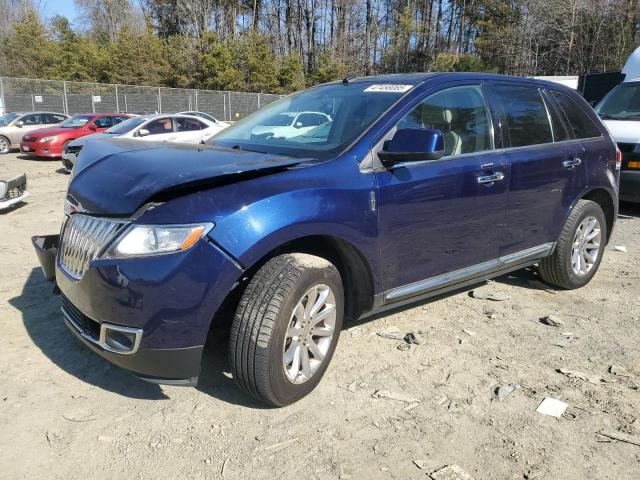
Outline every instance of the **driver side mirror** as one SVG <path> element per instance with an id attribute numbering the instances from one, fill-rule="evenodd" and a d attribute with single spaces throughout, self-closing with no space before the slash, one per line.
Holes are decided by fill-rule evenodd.
<path id="1" fill-rule="evenodd" d="M 422 129 L 409 128 L 397 130 L 392 139 L 384 142 L 384 146 L 382 150 L 378 152 L 378 157 L 385 166 L 389 167 L 400 162 L 413 162 L 429 160 L 437 160 L 443 157 L 445 152 L 444 147 L 444 135 L 440 130 L 434 129 Z"/>
<path id="2" fill-rule="evenodd" d="M 296 128 L 302 128 L 303 125 L 302 122 L 296 122 L 294 126 Z"/>
<path id="3" fill-rule="evenodd" d="M 17 122 L 16 123 L 15 125 L 19 128 L 22 128 L 24 125 L 24 121 L 21 120 Z"/>
<path id="4" fill-rule="evenodd" d="M 150 135 L 150 131 L 146 129 L 140 129 L 137 135 L 140 137 L 142 137 Z"/>
<path id="5" fill-rule="evenodd" d="M 93 124 L 90 124 L 87 128 L 92 131 L 97 131 L 97 129 L 98 129 L 96 125 L 92 123 Z"/>

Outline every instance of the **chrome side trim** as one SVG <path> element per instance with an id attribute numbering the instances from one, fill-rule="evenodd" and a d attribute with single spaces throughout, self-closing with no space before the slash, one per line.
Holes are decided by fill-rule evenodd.
<path id="1" fill-rule="evenodd" d="M 499 258 L 500 262 L 505 265 L 509 265 L 530 260 L 534 260 L 548 256 L 553 249 L 554 243 L 550 242 L 518 252 L 504 256 Z"/>
<path id="2" fill-rule="evenodd" d="M 421 294 L 432 290 L 479 276 L 493 271 L 498 270 L 502 267 L 508 267 L 515 264 L 538 260 L 548 255 L 553 251 L 554 243 L 547 243 L 495 259 L 458 270 L 433 277 L 406 285 L 389 290 L 383 294 L 385 304 Z"/>
<path id="3" fill-rule="evenodd" d="M 423 280 L 387 291 L 384 295 L 385 302 L 393 301 L 419 294 L 426 291 L 433 289 L 440 286 L 461 281 L 471 276 L 475 276 L 490 271 L 499 267 L 500 263 L 499 259 L 484 262 L 476 265 Z"/>

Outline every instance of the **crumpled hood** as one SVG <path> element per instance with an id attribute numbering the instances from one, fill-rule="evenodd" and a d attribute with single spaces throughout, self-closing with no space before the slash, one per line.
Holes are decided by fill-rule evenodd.
<path id="1" fill-rule="evenodd" d="M 161 193 L 213 186 L 219 184 L 237 181 L 254 176 L 272 173 L 303 164 L 310 165 L 317 161 L 203 145 L 194 145 L 144 142 L 127 139 L 115 139 L 103 140 L 97 139 L 85 144 L 78 158 L 68 192 L 79 204 L 81 208 L 91 213 L 113 215 L 130 215 L 147 202 Z"/>

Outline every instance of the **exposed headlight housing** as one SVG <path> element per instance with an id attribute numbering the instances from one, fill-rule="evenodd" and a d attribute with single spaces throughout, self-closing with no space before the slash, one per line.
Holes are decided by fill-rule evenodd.
<path id="1" fill-rule="evenodd" d="M 180 225 L 131 225 L 109 249 L 104 255 L 108 258 L 121 258 L 165 254 L 185 251 L 189 249 L 213 228 L 213 223 L 204 223 L 200 224 Z"/>
<path id="2" fill-rule="evenodd" d="M 48 142 L 55 141 L 57 137 L 55 136 L 45 136 L 40 139 L 39 142 L 42 143 Z"/>

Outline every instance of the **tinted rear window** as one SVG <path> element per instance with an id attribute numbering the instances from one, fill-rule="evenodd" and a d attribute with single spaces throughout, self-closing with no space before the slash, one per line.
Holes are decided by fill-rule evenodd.
<path id="1" fill-rule="evenodd" d="M 549 143 L 553 140 L 547 112 L 539 90 L 537 88 L 506 85 L 496 85 L 491 88 L 503 104 L 506 116 L 505 125 L 511 147 L 517 147 Z"/>
<path id="2" fill-rule="evenodd" d="M 553 90 L 553 94 L 558 102 L 561 106 L 577 138 L 591 138 L 601 136 L 601 133 L 593 121 L 583 109 L 572 99 L 567 95 Z"/>

